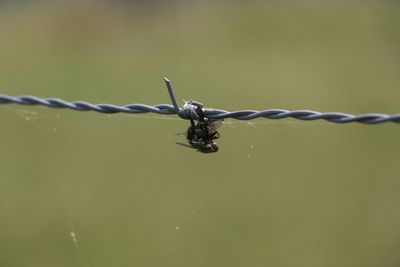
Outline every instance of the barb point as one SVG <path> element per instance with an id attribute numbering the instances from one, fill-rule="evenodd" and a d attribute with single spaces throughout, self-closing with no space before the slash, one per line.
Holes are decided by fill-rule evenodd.
<path id="1" fill-rule="evenodd" d="M 181 117 L 180 109 L 177 103 L 176 98 L 173 91 L 170 81 L 168 78 L 164 77 L 164 80 L 166 84 L 166 86 L 168 90 L 170 98 L 175 110 L 176 114 Z"/>

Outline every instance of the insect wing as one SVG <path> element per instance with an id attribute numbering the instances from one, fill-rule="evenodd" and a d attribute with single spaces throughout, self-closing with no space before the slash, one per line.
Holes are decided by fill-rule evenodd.
<path id="1" fill-rule="evenodd" d="M 207 128 L 209 132 L 210 133 L 214 132 L 219 128 L 221 127 L 223 120 L 218 120 L 214 121 L 207 126 Z"/>
<path id="2" fill-rule="evenodd" d="M 177 140 L 176 144 L 186 147 L 190 148 L 195 149 L 194 147 L 185 143 L 179 142 Z"/>

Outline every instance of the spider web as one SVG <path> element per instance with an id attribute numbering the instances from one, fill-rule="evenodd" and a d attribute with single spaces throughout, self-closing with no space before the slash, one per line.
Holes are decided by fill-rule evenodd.
<path id="1" fill-rule="evenodd" d="M 67 112 L 49 111 L 43 112 L 39 109 L 31 109 L 11 107 L 7 107 L 7 110 L 15 114 L 15 116 L 23 120 L 28 124 L 32 124 L 37 128 L 44 129 L 56 133 L 59 127 L 67 129 L 74 125 L 72 115 Z M 143 251 L 143 256 L 148 258 L 156 252 L 162 250 L 167 245 L 169 241 L 186 229 L 192 220 L 201 215 L 201 211 L 206 208 L 216 195 L 217 190 L 212 190 L 204 196 L 202 196 L 198 204 L 191 209 L 189 213 L 183 215 L 182 219 L 178 219 L 176 224 L 149 247 Z M 73 194 L 72 193 L 66 194 L 64 185 L 62 180 L 58 176 L 60 191 L 65 203 L 66 216 L 68 219 L 68 233 L 64 234 L 69 238 L 73 245 L 77 261 L 77 266 L 91 267 L 92 265 L 86 256 L 80 244 L 81 240 L 73 218 L 73 213 L 71 209 L 70 198 Z M 258 120 L 253 121 L 224 120 L 223 124 L 221 128 L 230 131 L 235 131 L 241 129 L 263 129 L 268 127 L 268 130 L 278 130 L 289 127 L 296 127 L 299 122 L 289 121 L 282 122 Z M 153 120 L 182 121 L 182 119 L 173 116 L 151 115 L 143 114 L 139 115 L 121 114 L 115 115 L 97 114 L 89 119 L 99 120 L 119 118 L 137 120 L 135 119 Z M 258 142 L 257 137 L 253 137 L 248 138 L 246 158 L 251 158 Z"/>

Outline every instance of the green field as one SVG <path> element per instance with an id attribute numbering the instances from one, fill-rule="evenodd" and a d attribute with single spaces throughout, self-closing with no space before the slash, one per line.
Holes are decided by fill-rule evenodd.
<path id="1" fill-rule="evenodd" d="M 174 116 L 106 114 L 14 105 L 0 105 L 1 138 L 0 163 L 0 267 L 89 266 L 199 266 L 350 267 L 400 266 L 400 220 L 399 125 L 390 123 L 372 126 L 359 124 L 335 124 L 323 121 L 305 122 L 291 119 L 275 120 L 258 119 L 250 122 L 226 120 L 220 131 L 220 152 L 206 155 L 175 145 L 175 141 L 185 141 L 174 133 L 185 131 L 189 123 Z M 30 95 L 122 105 L 132 103 L 157 104 L 170 102 L 162 77 L 166 76 L 172 80 L 178 99 L 195 99 L 211 107 L 229 110 L 278 108 L 356 113 L 400 113 L 400 5 L 394 1 L 298 1 L 274 2 L 250 1 L 246 4 L 230 1 L 157 2 L 153 5 L 114 5 L 92 1 L 79 3 L 42 1 L 0 5 L 0 93 L 11 95 Z"/>

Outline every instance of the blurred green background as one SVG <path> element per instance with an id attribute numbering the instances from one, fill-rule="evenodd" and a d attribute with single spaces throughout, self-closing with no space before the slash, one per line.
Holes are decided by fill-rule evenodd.
<path id="1" fill-rule="evenodd" d="M 250 122 L 227 120 L 221 129 L 220 152 L 206 155 L 175 145 L 175 141 L 185 139 L 173 134 L 185 130 L 189 123 L 173 116 L 141 115 L 109 115 L 3 104 L 0 108 L 1 133 L 0 168 L 0 266 L 346 266 L 400 266 L 400 228 L 399 125 L 389 124 L 372 126 L 357 124 L 338 125 L 322 121 L 305 122 L 289 119 L 275 121 L 260 119 Z M 118 104 L 139 103 L 151 104 L 170 103 L 162 79 L 164 75 L 171 79 L 179 99 L 195 99 L 209 106 L 228 110 L 276 108 L 347 112 L 356 114 L 369 112 L 400 113 L 400 3 L 394 1 L 217 1 L 0 1 L 0 93 L 12 95 L 29 94 L 38 96 Z"/>

